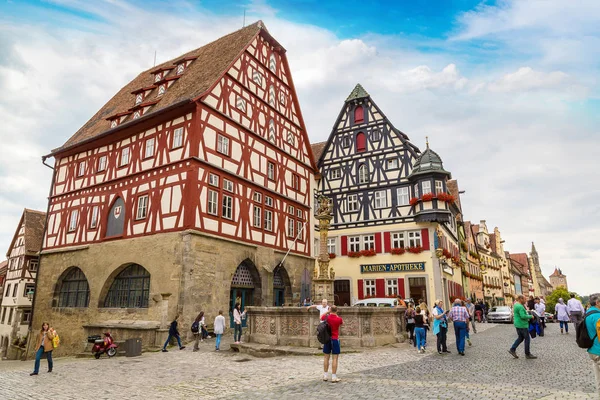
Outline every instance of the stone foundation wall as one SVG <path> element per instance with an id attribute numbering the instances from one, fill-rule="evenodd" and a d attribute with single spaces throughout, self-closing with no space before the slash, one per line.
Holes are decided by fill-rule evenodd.
<path id="1" fill-rule="evenodd" d="M 273 345 L 311 347 L 319 345 L 316 335 L 316 329 L 319 322 L 319 312 L 313 309 L 309 311 L 303 307 L 248 307 L 248 326 L 247 337 L 249 342 Z M 338 314 L 344 321 L 340 331 L 340 339 L 344 346 L 353 347 L 373 347 L 405 341 L 405 334 L 404 309 L 396 308 L 354 307 L 338 307 Z"/>

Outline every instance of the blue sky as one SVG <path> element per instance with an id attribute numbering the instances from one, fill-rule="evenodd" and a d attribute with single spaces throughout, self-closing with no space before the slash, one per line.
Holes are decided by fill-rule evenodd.
<path id="1" fill-rule="evenodd" d="M 600 0 L 530 0 L 358 1 L 279 1 L 273 0 L 219 1 L 52 0 L 38 1 L 0 0 L 0 118 L 3 122 L 0 151 L 0 249 L 7 248 L 23 207 L 45 209 L 51 171 L 40 164 L 40 156 L 61 145 L 128 81 L 152 64 L 155 50 L 158 62 L 170 59 L 241 27 L 244 8 L 248 24 L 260 18 L 286 51 L 311 142 L 325 140 L 345 98 L 359 81 L 396 127 L 406 133 L 417 146 L 424 147 L 425 135 L 466 193 L 462 198 L 466 220 L 487 220 L 489 229 L 498 226 L 511 253 L 527 252 L 535 240 L 545 274 L 551 273 L 555 265 L 563 268 L 575 290 L 582 292 L 600 291 L 599 248 L 594 238 L 600 237 L 600 218 L 597 159 L 600 148 L 600 89 Z"/>

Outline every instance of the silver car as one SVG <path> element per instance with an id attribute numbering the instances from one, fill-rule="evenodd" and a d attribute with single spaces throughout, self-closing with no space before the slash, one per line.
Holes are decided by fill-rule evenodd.
<path id="1" fill-rule="evenodd" d="M 488 313 L 487 318 L 489 322 L 494 322 L 513 323 L 513 318 L 512 309 L 507 306 L 499 306 L 495 307 L 492 307 Z"/>

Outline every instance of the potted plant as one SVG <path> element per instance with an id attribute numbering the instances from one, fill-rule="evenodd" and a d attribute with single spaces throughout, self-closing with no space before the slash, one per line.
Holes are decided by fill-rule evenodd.
<path id="1" fill-rule="evenodd" d="M 330 259 L 332 259 L 336 258 L 336 253 L 328 253 Z"/>
<path id="2" fill-rule="evenodd" d="M 433 200 L 434 196 L 433 193 L 426 193 L 422 195 L 422 201 L 429 201 Z"/>
<path id="3" fill-rule="evenodd" d="M 371 257 L 376 255 L 376 251 L 373 249 L 365 249 L 367 250 L 362 250 L 360 253 L 362 256 Z"/>
<path id="4" fill-rule="evenodd" d="M 407 251 L 414 254 L 418 254 L 422 252 L 423 250 L 424 249 L 420 246 L 412 246 L 407 248 Z"/>
<path id="5" fill-rule="evenodd" d="M 361 257 L 361 253 L 360 251 L 358 252 L 357 252 L 352 251 L 348 252 L 348 257 L 355 258 Z"/>
<path id="6" fill-rule="evenodd" d="M 415 197 L 414 197 L 409 200 L 409 204 L 412 206 L 414 206 L 418 203 L 419 199 Z"/>
<path id="7" fill-rule="evenodd" d="M 401 255 L 405 253 L 407 251 L 403 248 L 392 248 L 390 251 L 391 254 L 397 255 Z"/>

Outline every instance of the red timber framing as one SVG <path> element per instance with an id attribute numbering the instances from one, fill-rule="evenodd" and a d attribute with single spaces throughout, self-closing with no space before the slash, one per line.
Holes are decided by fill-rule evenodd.
<path id="1" fill-rule="evenodd" d="M 77 146 L 55 153 L 56 176 L 50 201 L 48 227 L 43 248 L 51 249 L 188 229 L 194 229 L 219 236 L 306 255 L 311 255 L 312 230 L 305 226 L 310 217 L 311 185 L 315 171 L 311 150 L 284 52 L 265 30 L 261 30 L 216 82 L 200 97 L 161 113 Z M 118 197 L 124 201 L 125 225 L 122 236 L 106 238 L 108 213 Z M 146 215 L 138 219 L 137 210 L 140 197 L 148 195 Z M 302 234 L 295 243 L 294 238 L 302 228 Z M 269 90 L 276 95 L 269 98 Z"/>

